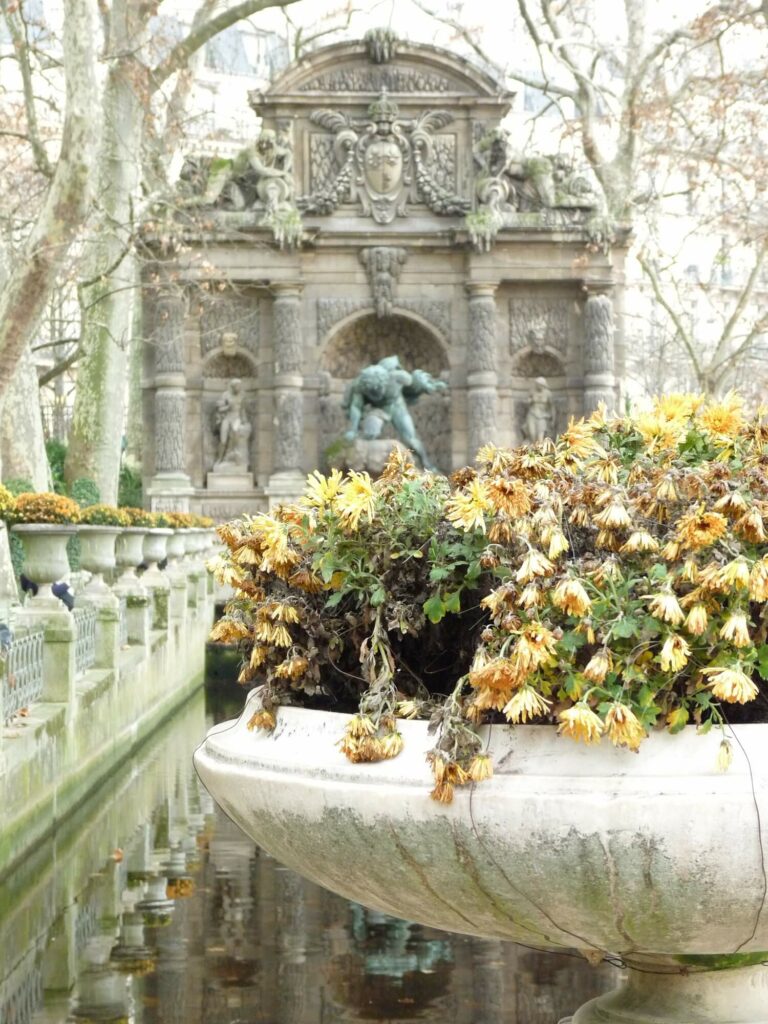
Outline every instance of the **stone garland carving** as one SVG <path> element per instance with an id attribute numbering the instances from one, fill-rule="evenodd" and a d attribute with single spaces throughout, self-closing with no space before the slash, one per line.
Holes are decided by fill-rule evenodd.
<path id="1" fill-rule="evenodd" d="M 613 371 L 614 365 L 613 339 L 614 331 L 612 301 L 606 294 L 590 295 L 585 304 L 585 373 L 608 373 Z"/>
<path id="2" fill-rule="evenodd" d="M 157 373 L 184 373 L 184 320 L 186 305 L 184 297 L 180 295 L 168 295 L 158 299 L 154 307 L 154 328 L 152 336 L 152 342 L 155 348 L 155 369 Z"/>
<path id="3" fill-rule="evenodd" d="M 336 110 L 326 109 L 313 112 L 309 120 L 325 129 L 334 136 L 333 150 L 338 172 L 334 180 L 314 193 L 299 200 L 300 207 L 309 212 L 329 214 L 353 191 L 352 198 L 360 201 L 364 214 L 372 217 L 376 223 L 387 224 L 406 213 L 408 199 L 420 198 L 437 214 L 467 213 L 470 203 L 441 185 L 432 172 L 435 161 L 434 134 L 453 120 L 453 114 L 442 110 L 427 111 L 417 119 L 400 119 L 397 104 L 384 92 L 368 109 L 368 120 L 356 120 Z"/>
<path id="4" fill-rule="evenodd" d="M 174 472 L 185 472 L 185 427 L 186 397 L 183 390 L 161 388 L 156 391 L 154 400 L 155 420 L 155 473 Z"/>
<path id="5" fill-rule="evenodd" d="M 364 300 L 337 297 L 317 299 L 317 337 L 320 342 L 330 332 L 334 325 L 352 314 L 369 308 L 369 303 Z M 413 300 L 405 299 L 398 302 L 395 308 L 415 313 L 436 328 L 446 340 L 450 342 L 452 325 L 450 301 L 444 300 L 419 299 Z"/>
<path id="6" fill-rule="evenodd" d="M 334 154 L 334 140 L 332 136 L 312 131 L 309 135 L 309 153 L 310 187 L 311 194 L 316 195 L 323 194 L 333 187 L 336 177 L 336 168 Z M 339 202 L 345 202 L 349 195 L 340 197 Z"/>
<path id="7" fill-rule="evenodd" d="M 349 67 L 317 75 L 299 87 L 299 91 L 379 93 L 383 90 L 394 93 L 428 92 L 433 93 L 466 92 L 465 88 L 443 75 L 407 67 L 381 67 L 367 68 Z"/>
<path id="8" fill-rule="evenodd" d="M 303 349 L 301 327 L 301 310 L 298 295 L 286 295 L 277 293 L 273 301 L 273 321 L 275 357 L 275 374 L 301 374 L 303 358 Z"/>
<path id="9" fill-rule="evenodd" d="M 433 139 L 434 161 L 431 169 L 433 179 L 438 186 L 449 191 L 455 191 L 457 187 L 457 140 L 454 134 L 436 134 Z"/>
<path id="10" fill-rule="evenodd" d="M 406 250 L 400 247 L 376 246 L 360 250 L 360 258 L 365 268 L 371 289 L 376 316 L 382 318 L 391 315 L 394 303 L 395 288 L 407 256 Z"/>
<path id="11" fill-rule="evenodd" d="M 257 356 L 260 342 L 261 310 L 259 300 L 252 296 L 231 294 L 227 295 L 218 294 L 204 299 L 200 322 L 200 337 L 201 353 L 203 357 L 216 348 L 227 349 L 230 341 L 234 340 L 234 347 L 247 349 L 252 355 Z M 233 340 L 226 335 L 235 335 Z"/>
<path id="12" fill-rule="evenodd" d="M 274 464 L 275 471 L 293 471 L 302 465 L 303 420 L 303 394 L 298 388 L 275 393 L 275 402 L 276 420 L 273 440 Z"/>
<path id="13" fill-rule="evenodd" d="M 509 347 L 512 354 L 526 348 L 538 353 L 548 349 L 553 349 L 565 356 L 568 350 L 570 301 L 566 299 L 525 296 L 510 298 L 508 306 L 509 314 Z"/>
<path id="14" fill-rule="evenodd" d="M 496 304 L 493 295 L 484 295 L 471 295 L 469 301 L 469 340 L 467 361 L 470 372 L 479 371 L 495 371 L 497 351 L 496 324 Z"/>

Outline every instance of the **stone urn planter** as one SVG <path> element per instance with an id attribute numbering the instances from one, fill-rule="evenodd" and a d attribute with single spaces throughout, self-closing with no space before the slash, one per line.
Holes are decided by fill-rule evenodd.
<path id="1" fill-rule="evenodd" d="M 179 529 L 174 529 L 171 534 L 167 539 L 167 556 L 170 563 L 177 564 L 184 555 L 186 550 L 185 534 L 187 530 Z"/>
<path id="2" fill-rule="evenodd" d="M 135 570 L 142 562 L 144 556 L 143 552 L 144 538 L 147 532 L 147 528 L 135 527 L 128 527 L 121 530 L 116 540 L 115 551 L 117 568 L 121 571 L 120 582 L 127 582 L 138 580 Z"/>
<path id="3" fill-rule="evenodd" d="M 104 579 L 104 574 L 111 574 L 116 566 L 116 541 L 122 531 L 122 527 L 103 525 L 81 525 L 77 527 L 78 536 L 80 541 L 80 561 L 81 567 L 91 573 L 92 577 L 87 589 L 104 591 L 108 589 Z"/>
<path id="4" fill-rule="evenodd" d="M 50 585 L 70 573 L 70 566 L 67 553 L 67 544 L 70 538 L 77 530 L 73 524 L 18 524 L 12 527 L 12 533 L 19 537 L 24 549 L 23 573 L 39 586 L 41 595 L 44 590 L 47 597 Z"/>
<path id="5" fill-rule="evenodd" d="M 166 557 L 168 538 L 173 535 L 173 530 L 168 528 L 151 528 L 146 531 L 143 543 L 143 554 L 145 562 L 147 563 L 149 572 L 158 572 L 158 563 Z"/>
<path id="6" fill-rule="evenodd" d="M 576 1010 L 572 1024 L 768 1024 L 768 918 L 764 829 L 768 829 L 768 725 L 734 726 L 734 760 L 728 773 L 717 772 L 720 736 L 715 729 L 704 737 L 688 726 L 679 734 L 654 733 L 636 754 L 607 744 L 588 748 L 558 737 L 553 726 L 490 726 L 480 731 L 497 768 L 492 779 L 458 791 L 451 805 L 429 799 L 432 777 L 424 755 L 434 745 L 425 721 L 399 721 L 405 745 L 399 757 L 370 764 L 352 764 L 337 747 L 350 716 L 298 708 L 280 707 L 274 732 L 249 731 L 248 722 L 261 703 L 254 692 L 238 721 L 215 726 L 195 754 L 196 768 L 207 789 L 236 823 L 279 861 L 316 882 L 366 906 L 441 929 L 509 940 L 548 950 L 579 949 L 589 960 L 612 954 L 627 967 L 626 977 L 614 991 Z"/>

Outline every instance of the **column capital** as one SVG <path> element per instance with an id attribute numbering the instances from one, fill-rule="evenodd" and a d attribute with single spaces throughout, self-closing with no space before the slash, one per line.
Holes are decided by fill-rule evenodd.
<path id="1" fill-rule="evenodd" d="M 489 297 L 493 298 L 499 286 L 499 282 L 467 282 L 465 286 L 470 299 L 478 297 Z"/>
<path id="2" fill-rule="evenodd" d="M 295 281 L 291 282 L 274 282 L 270 284 L 269 289 L 274 299 L 285 298 L 300 298 L 304 286 L 302 282 Z"/>

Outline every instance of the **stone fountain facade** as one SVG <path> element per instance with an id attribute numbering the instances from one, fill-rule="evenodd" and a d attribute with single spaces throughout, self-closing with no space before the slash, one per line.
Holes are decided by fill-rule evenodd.
<path id="1" fill-rule="evenodd" d="M 479 68 L 449 53 L 377 32 L 360 43 L 346 42 L 318 50 L 290 66 L 265 93 L 249 97 L 263 124 L 256 141 L 233 162 L 189 158 L 182 174 L 172 236 L 147 233 L 158 259 L 145 271 L 145 488 L 155 508 L 184 507 L 223 519 L 297 494 L 308 471 L 327 465 L 345 428 L 342 400 L 346 386 L 364 366 L 394 354 L 408 370 L 421 368 L 447 383 L 447 388 L 422 397 L 411 412 L 432 461 L 445 472 L 469 462 L 482 443 L 510 444 L 558 432 L 571 417 L 617 401 L 624 357 L 619 333 L 623 246 L 605 244 L 605 221 L 588 178 L 563 160 L 527 153 L 501 125 L 511 97 Z"/>

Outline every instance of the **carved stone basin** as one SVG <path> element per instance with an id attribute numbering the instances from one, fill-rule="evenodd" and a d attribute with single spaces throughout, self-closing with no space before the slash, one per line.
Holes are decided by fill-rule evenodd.
<path id="1" fill-rule="evenodd" d="M 573 1024 L 768 1024 L 768 923 L 763 827 L 768 828 L 768 724 L 735 727 L 734 762 L 726 775 L 716 770 L 720 734 L 654 734 L 636 755 L 604 743 L 588 748 L 557 736 L 552 726 L 493 726 L 484 731 L 496 767 L 493 779 L 458 790 L 451 805 L 430 800 L 431 776 L 424 754 L 435 744 L 424 722 L 401 722 L 406 747 L 396 759 L 373 764 L 351 765 L 336 746 L 349 716 L 294 708 L 280 708 L 273 734 L 246 729 L 259 699 L 251 695 L 239 720 L 214 727 L 195 754 L 195 765 L 208 791 L 239 826 L 280 862 L 318 883 L 364 905 L 440 929 L 511 940 L 546 949 L 578 948 L 591 958 L 602 952 L 617 954 L 630 970 L 617 990 L 578 1009 Z"/>

